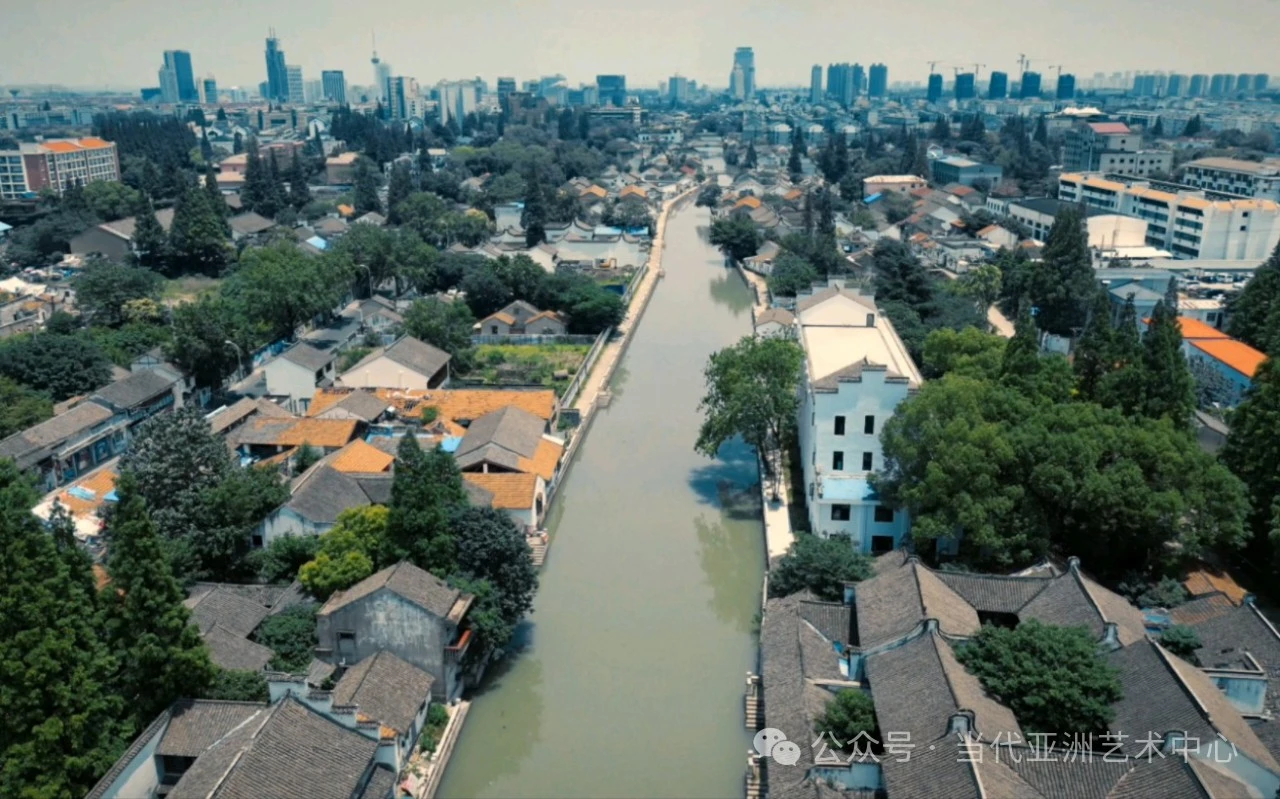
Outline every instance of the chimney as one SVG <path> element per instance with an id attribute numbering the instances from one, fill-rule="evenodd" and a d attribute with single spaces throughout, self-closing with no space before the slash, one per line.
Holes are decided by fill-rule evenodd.
<path id="1" fill-rule="evenodd" d="M 876 317 L 875 313 L 868 313 L 866 316 L 867 323 L 866 324 L 867 327 L 875 327 Z"/>
<path id="2" fill-rule="evenodd" d="M 948 726 L 948 735 L 956 735 L 967 739 L 972 732 L 972 719 L 969 711 L 961 710 L 951 715 Z"/>

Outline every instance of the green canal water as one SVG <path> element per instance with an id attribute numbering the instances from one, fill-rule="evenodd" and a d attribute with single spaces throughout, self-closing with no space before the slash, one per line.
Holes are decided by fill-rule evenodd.
<path id="1" fill-rule="evenodd" d="M 752 453 L 742 444 L 727 446 L 716 461 L 694 454 L 703 369 L 710 353 L 751 332 L 751 295 L 741 276 L 723 267 L 721 255 L 707 242 L 708 210 L 687 205 L 669 218 L 663 263 L 666 271 L 614 379 L 614 403 L 598 414 L 547 522 L 553 541 L 532 616 L 522 632 L 523 650 L 494 667 L 478 692 L 438 794 L 442 797 L 740 797 L 750 739 L 743 726 L 743 679 L 755 666 L 755 625 L 764 567 L 762 522 L 750 488 L 758 479 Z"/>

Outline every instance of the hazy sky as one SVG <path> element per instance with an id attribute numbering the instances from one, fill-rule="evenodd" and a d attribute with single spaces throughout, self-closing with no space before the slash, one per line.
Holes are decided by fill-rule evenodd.
<path id="1" fill-rule="evenodd" d="M 190 50 L 196 75 L 215 74 L 220 85 L 254 87 L 265 78 L 263 39 L 273 25 L 290 64 L 300 64 L 307 79 L 318 78 L 321 69 L 343 69 L 349 84 L 371 84 L 370 30 L 376 28 L 379 55 L 399 73 L 429 84 L 443 78 L 514 76 L 520 80 L 563 72 L 573 87 L 601 73 L 626 73 L 629 85 L 652 86 L 676 73 L 718 86 L 727 85 L 734 47 L 754 46 L 758 85 L 807 85 L 811 64 L 839 61 L 885 62 L 892 80 L 924 80 L 930 59 L 953 65 L 980 63 L 1014 72 L 1020 51 L 1031 57 L 1033 68 L 1059 64 L 1081 76 L 1114 71 L 1162 69 L 1184 72 L 1280 72 L 1280 0 L 991 0 L 960 3 L 949 0 L 645 0 L 573 2 L 566 0 L 471 0 L 467 2 L 408 0 L 255 0 L 245 3 L 207 3 L 194 0 L 0 0 L 0 85 L 46 83 L 80 87 L 154 87 L 164 48 Z"/>

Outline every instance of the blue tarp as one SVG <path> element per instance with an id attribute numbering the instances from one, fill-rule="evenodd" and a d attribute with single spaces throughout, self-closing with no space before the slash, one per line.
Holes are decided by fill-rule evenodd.
<path id="1" fill-rule="evenodd" d="M 452 453 L 456 452 L 462 442 L 462 438 L 458 437 L 446 437 L 441 441 L 440 446 L 442 450 L 448 453 Z"/>
<path id="2" fill-rule="evenodd" d="M 314 236 L 306 240 L 306 243 L 322 251 L 327 250 L 328 246 L 328 242 L 324 239 L 318 236 Z"/>
<path id="3" fill-rule="evenodd" d="M 881 199 L 882 197 L 882 193 L 875 193 L 864 198 L 864 203 L 869 205 Z"/>
<path id="4" fill-rule="evenodd" d="M 823 499 L 828 500 L 859 501 L 876 501 L 878 497 L 868 481 L 864 478 L 852 477 L 828 477 L 823 480 Z"/>

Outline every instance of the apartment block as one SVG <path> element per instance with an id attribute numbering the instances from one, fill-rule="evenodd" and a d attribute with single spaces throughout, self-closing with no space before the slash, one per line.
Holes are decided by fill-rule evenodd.
<path id="1" fill-rule="evenodd" d="M 1280 200 L 1280 159 L 1258 162 L 1222 157 L 1209 157 L 1188 162 L 1182 166 L 1181 181 L 1186 185 L 1208 190 L 1226 192 L 1261 199 Z"/>
<path id="2" fill-rule="evenodd" d="M 1140 218 L 1147 222 L 1147 243 L 1173 253 L 1176 258 L 1226 260 L 1265 259 L 1280 241 L 1280 202 L 1245 197 L 1229 198 L 1223 194 L 1123 178 L 1118 176 L 1065 173 L 1059 177 L 1059 199 L 1068 202 L 1083 202 L 1089 207 Z"/>
<path id="3" fill-rule="evenodd" d="M 121 178 L 116 144 L 97 138 L 51 140 L 34 143 L 21 143 L 18 150 L 0 151 L 0 199 L 19 199 L 47 188 L 59 194 L 72 185 L 103 181 L 117 181 Z"/>
<path id="4" fill-rule="evenodd" d="M 1172 167 L 1172 152 L 1164 150 L 1143 150 L 1141 134 L 1130 129 L 1124 122 L 1106 121 L 1102 122 L 1080 122 L 1064 134 L 1063 169 L 1072 172 L 1112 172 L 1143 177 L 1158 173 L 1168 173 Z"/>
<path id="5" fill-rule="evenodd" d="M 880 313 L 872 297 L 834 286 L 796 298 L 796 330 L 806 355 L 798 428 L 811 529 L 821 537 L 848 536 L 855 551 L 880 553 L 899 547 L 911 526 L 906 512 L 881 504 L 868 478 L 885 465 L 879 435 L 899 404 L 922 385 L 922 378 L 889 320 Z"/>

